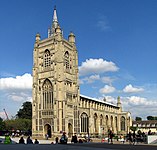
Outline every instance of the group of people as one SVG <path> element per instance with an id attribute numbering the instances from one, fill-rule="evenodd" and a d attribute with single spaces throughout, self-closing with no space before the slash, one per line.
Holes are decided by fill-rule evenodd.
<path id="1" fill-rule="evenodd" d="M 29 137 L 31 136 L 28 136 L 26 142 L 26 144 L 33 144 L 33 142 L 31 138 Z M 23 137 L 21 137 L 19 141 L 19 144 L 25 144 L 25 141 Z M 36 139 L 35 138 L 34 144 L 39 144 L 39 141 Z"/>
<path id="2" fill-rule="evenodd" d="M 65 132 L 64 131 L 60 139 L 60 143 L 63 144 L 67 144 L 68 140 L 68 139 Z"/>
<path id="3" fill-rule="evenodd" d="M 143 132 L 144 133 L 138 132 L 136 135 L 135 130 L 133 133 L 129 132 L 127 136 L 127 138 L 129 142 L 129 143 L 134 145 L 138 143 L 139 142 L 146 142 L 146 134 Z M 149 133 L 148 134 L 149 136 Z"/>

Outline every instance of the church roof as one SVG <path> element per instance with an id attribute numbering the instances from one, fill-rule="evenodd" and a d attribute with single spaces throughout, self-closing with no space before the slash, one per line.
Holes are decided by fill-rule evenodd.
<path id="1" fill-rule="evenodd" d="M 91 101 L 93 101 L 97 102 L 111 106 L 119 108 L 117 105 L 107 102 L 106 102 L 102 100 L 90 97 L 80 94 L 80 97 L 87 99 Z"/>

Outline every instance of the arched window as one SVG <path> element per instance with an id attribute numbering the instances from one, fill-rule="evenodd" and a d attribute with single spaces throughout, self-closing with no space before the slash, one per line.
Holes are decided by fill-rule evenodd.
<path id="1" fill-rule="evenodd" d="M 125 131 L 125 117 L 123 115 L 121 118 L 121 131 Z"/>
<path id="2" fill-rule="evenodd" d="M 44 82 L 44 83 L 42 87 L 43 99 L 43 109 L 52 109 L 53 103 L 53 88 L 51 83 L 47 78 Z"/>
<path id="3" fill-rule="evenodd" d="M 114 129 L 113 124 L 113 116 L 111 116 L 111 123 L 112 131 Z"/>
<path id="4" fill-rule="evenodd" d="M 98 132 L 97 125 L 97 117 L 98 119 L 96 112 L 94 115 L 94 124 L 95 132 Z"/>
<path id="5" fill-rule="evenodd" d="M 51 59 L 50 52 L 48 49 L 46 49 L 44 55 L 44 68 L 46 68 L 50 67 L 51 63 Z"/>
<path id="6" fill-rule="evenodd" d="M 69 71 L 70 67 L 69 54 L 67 50 L 64 55 L 64 58 L 66 71 Z"/>
<path id="7" fill-rule="evenodd" d="M 103 126 L 103 117 L 104 116 L 100 115 L 100 126 Z"/>
<path id="8" fill-rule="evenodd" d="M 89 122 L 89 118 L 87 114 L 86 113 L 82 113 L 81 116 L 81 132 L 88 132 Z"/>
<path id="9" fill-rule="evenodd" d="M 116 131 L 118 131 L 118 121 L 116 116 L 115 118 L 115 123 Z"/>
<path id="10" fill-rule="evenodd" d="M 109 126 L 109 122 L 108 115 L 106 115 L 106 125 L 107 129 Z"/>

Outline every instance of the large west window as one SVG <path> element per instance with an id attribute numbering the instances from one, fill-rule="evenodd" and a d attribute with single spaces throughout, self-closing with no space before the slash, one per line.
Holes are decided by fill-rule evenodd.
<path id="1" fill-rule="evenodd" d="M 42 87 L 43 101 L 43 109 L 52 109 L 53 103 L 53 88 L 51 83 L 47 78 L 44 82 L 44 83 Z"/>

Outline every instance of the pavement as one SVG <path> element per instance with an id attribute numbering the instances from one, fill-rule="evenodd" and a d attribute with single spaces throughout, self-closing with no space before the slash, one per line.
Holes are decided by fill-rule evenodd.
<path id="1" fill-rule="evenodd" d="M 151 145 L 140 143 L 139 143 L 136 145 L 129 145 L 128 143 L 122 144 L 123 143 L 114 142 L 114 144 L 102 143 L 93 143 L 95 142 L 89 143 L 81 143 L 73 144 L 69 143 L 64 145 L 62 144 L 51 144 L 52 142 L 56 143 L 54 141 L 50 140 L 39 140 L 39 143 L 41 144 L 0 144 L 0 150 L 27 150 L 31 149 L 36 150 L 56 150 L 157 150 L 157 145 Z M 13 138 L 14 143 L 19 141 L 19 138 Z M 4 137 L 0 137 L 0 139 L 4 139 Z M 25 140 L 26 142 L 26 137 Z M 34 140 L 33 141 L 34 143 Z"/>

